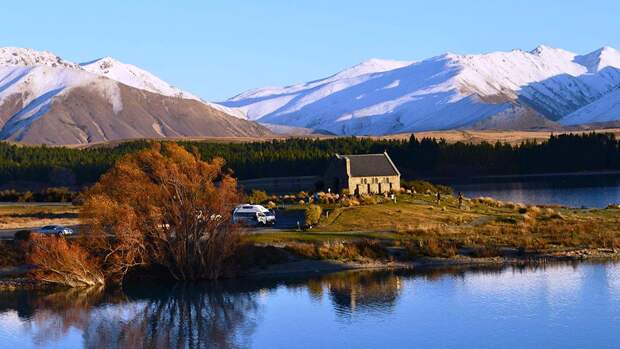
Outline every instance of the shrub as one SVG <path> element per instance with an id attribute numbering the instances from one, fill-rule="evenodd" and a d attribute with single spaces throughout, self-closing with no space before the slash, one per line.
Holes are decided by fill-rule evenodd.
<path id="1" fill-rule="evenodd" d="M 32 232 L 29 230 L 18 230 L 14 235 L 14 240 L 17 241 L 27 241 L 30 239 Z"/>
<path id="2" fill-rule="evenodd" d="M 76 243 L 70 243 L 63 237 L 36 235 L 31 236 L 28 257 L 28 262 L 37 266 L 32 275 L 38 280 L 62 285 L 72 287 L 85 287 L 104 284 L 104 277 L 101 268 L 96 259 Z"/>
<path id="3" fill-rule="evenodd" d="M 383 259 L 389 257 L 388 251 L 377 241 L 363 239 L 358 241 L 351 242 L 333 241 L 329 241 L 316 244 L 304 243 L 287 244 L 287 249 L 295 254 L 305 258 L 316 259 L 326 259 L 346 261 L 361 261 L 365 259 Z"/>
<path id="4" fill-rule="evenodd" d="M 471 256 L 477 258 L 487 258 L 492 257 L 503 256 L 502 255 L 501 251 L 497 248 L 492 246 L 484 246 L 482 247 L 478 247 L 473 249 L 471 253 Z"/>
<path id="5" fill-rule="evenodd" d="M 418 193 L 425 193 L 429 192 L 431 193 L 435 193 L 439 192 L 444 195 L 453 195 L 453 190 L 451 187 L 443 185 L 435 185 L 427 181 L 419 180 L 413 180 L 409 181 L 403 180 L 401 182 L 401 186 L 406 189 L 414 191 Z"/>
<path id="6" fill-rule="evenodd" d="M 236 261 L 240 269 L 245 270 L 255 268 L 263 268 L 269 265 L 283 263 L 289 261 L 289 255 L 283 249 L 272 246 L 258 246 L 251 244 L 243 244 L 239 249 Z"/>
<path id="7" fill-rule="evenodd" d="M 360 202 L 357 200 L 352 198 L 346 198 L 342 200 L 342 205 L 346 207 L 360 206 Z"/>
<path id="8" fill-rule="evenodd" d="M 265 191 L 258 190 L 254 189 L 255 190 L 252 190 L 250 195 L 247 198 L 248 202 L 252 204 L 261 204 L 269 200 L 269 197 Z"/>
<path id="9" fill-rule="evenodd" d="M 214 279 L 221 276 L 226 266 L 231 264 L 240 242 L 237 227 L 231 224 L 231 212 L 242 199 L 235 180 L 223 169 L 224 160 L 216 158 L 209 162 L 202 161 L 198 155 L 187 151 L 176 143 L 153 143 L 151 148 L 124 157 L 90 189 L 86 192 L 81 214 L 85 225 L 82 237 L 94 256 L 106 256 L 103 266 L 107 276 L 115 281 L 120 281 L 129 270 L 137 266 L 164 266 L 176 280 Z"/>
<path id="10" fill-rule="evenodd" d="M 20 265 L 25 263 L 24 256 L 22 249 L 18 247 L 19 244 L 8 241 L 0 241 L 0 267 L 4 267 L 15 266 Z"/>
<path id="11" fill-rule="evenodd" d="M 541 213 L 541 208 L 540 208 L 537 206 L 529 206 L 528 208 L 528 212 L 534 215 L 537 215 Z"/>
<path id="12" fill-rule="evenodd" d="M 373 205 L 377 204 L 377 200 L 375 196 L 371 195 L 362 195 L 360 199 L 361 199 L 361 203 L 365 205 Z"/>
<path id="13" fill-rule="evenodd" d="M 318 205 L 311 204 L 306 207 L 304 211 L 304 220 L 305 226 L 310 227 L 319 223 L 321 216 L 322 212 L 322 208 Z"/>
<path id="14" fill-rule="evenodd" d="M 412 241 L 414 242 L 409 243 L 406 249 L 411 257 L 439 257 L 448 258 L 456 256 L 458 252 L 456 245 L 449 241 L 432 238 L 431 239 Z"/>
<path id="15" fill-rule="evenodd" d="M 494 199 L 490 197 L 480 197 L 475 200 L 481 204 L 491 207 L 502 207 L 503 205 L 503 203 L 501 201 Z"/>

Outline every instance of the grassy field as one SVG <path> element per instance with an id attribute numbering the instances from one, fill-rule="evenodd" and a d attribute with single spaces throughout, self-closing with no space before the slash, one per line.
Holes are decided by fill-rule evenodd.
<path id="1" fill-rule="evenodd" d="M 605 129 L 582 130 L 524 131 L 520 131 L 484 130 L 460 130 L 434 131 L 416 132 L 415 134 L 418 139 L 427 138 L 445 139 L 449 143 L 461 142 L 470 143 L 480 143 L 484 141 L 491 143 L 502 142 L 512 144 L 519 144 L 526 140 L 540 142 L 548 139 L 551 134 L 557 135 L 570 133 L 577 134 L 586 132 L 611 133 L 620 137 L 620 129 L 614 128 L 607 128 Z M 404 139 L 409 139 L 411 133 L 384 136 L 372 138 Z"/>
<path id="2" fill-rule="evenodd" d="M 270 244 L 309 243 L 318 244 L 327 242 L 373 240 L 380 241 L 385 247 L 403 247 L 414 254 L 433 256 L 448 256 L 467 251 L 475 255 L 499 255 L 502 249 L 510 249 L 518 251 L 551 252 L 579 249 L 620 248 L 620 208 L 598 209 L 576 209 L 560 207 L 547 207 L 529 206 L 497 201 L 489 198 L 465 200 L 462 208 L 458 208 L 458 201 L 453 196 L 445 196 L 438 206 L 433 195 L 403 195 L 398 196 L 397 203 L 388 202 L 372 205 L 332 208 L 329 217 L 323 216 L 319 225 L 306 232 L 286 232 L 247 236 L 251 242 Z"/>
<path id="3" fill-rule="evenodd" d="M 65 225 L 78 225 L 78 207 L 68 204 L 22 204 L 16 203 L 14 204 L 0 205 L 0 229 L 15 229 L 39 227 L 52 224 Z"/>
<path id="4" fill-rule="evenodd" d="M 498 141 L 513 144 L 517 144 L 527 140 L 534 141 L 542 141 L 549 138 L 551 134 L 578 133 L 589 132 L 612 133 L 620 137 L 620 129 L 616 128 L 599 128 L 601 129 L 568 130 L 527 131 L 499 130 L 463 130 L 433 131 L 415 132 L 416 138 L 444 138 L 448 143 L 463 142 L 479 143 L 483 141 L 494 143 Z M 279 140 L 290 138 L 316 138 L 325 139 L 339 137 L 334 135 L 309 134 L 295 135 L 281 135 L 275 134 L 271 136 L 259 137 L 185 137 L 181 138 L 167 137 L 166 140 L 175 141 L 200 141 L 216 143 L 240 143 Z M 93 143 L 86 145 L 64 145 L 68 147 L 80 148 L 99 147 L 112 147 L 124 142 L 136 139 L 128 139 L 97 143 Z M 374 139 L 409 139 L 411 133 L 404 133 L 384 136 L 359 136 L 362 138 L 366 137 Z M 15 143 L 13 144 L 24 145 L 21 143 Z M 162 140 L 156 138 L 153 140 Z"/>

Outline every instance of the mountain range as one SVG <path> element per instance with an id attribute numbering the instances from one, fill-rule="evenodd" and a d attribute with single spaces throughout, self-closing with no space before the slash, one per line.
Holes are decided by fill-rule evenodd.
<path id="1" fill-rule="evenodd" d="M 327 131 L 340 135 L 380 135 L 406 132 L 460 128 L 495 129 L 549 129 L 588 124 L 604 125 L 620 120 L 620 52 L 607 46 L 582 56 L 566 50 L 544 46 L 540 46 L 530 51 L 516 50 L 475 55 L 460 55 L 449 53 L 419 61 L 400 61 L 372 59 L 323 79 L 282 87 L 268 87 L 251 90 L 219 103 L 240 112 L 247 119 L 267 124 Z"/>
<path id="2" fill-rule="evenodd" d="M 233 116 L 237 112 L 226 107 L 204 101 L 193 95 L 172 86 L 150 73 L 132 65 L 126 64 L 109 57 L 81 64 L 67 61 L 52 53 L 19 48 L 0 48 L 0 140 L 18 141 L 28 143 L 59 144 L 81 144 L 133 138 L 198 137 L 211 136 L 242 137 L 259 137 L 273 134 L 268 129 L 254 122 Z"/>
<path id="3" fill-rule="evenodd" d="M 465 128 L 518 130 L 571 128 L 586 125 L 596 127 L 620 125 L 620 52 L 607 46 L 583 55 L 562 49 L 540 46 L 530 51 L 516 50 L 475 55 L 460 55 L 448 53 L 420 61 L 403 61 L 372 59 L 325 78 L 284 87 L 269 87 L 250 90 L 218 103 L 207 102 L 192 94 L 172 86 L 156 76 L 135 66 L 107 57 L 84 63 L 71 62 L 49 52 L 20 48 L 0 48 L 0 140 L 48 144 L 83 144 L 133 138 L 234 137 L 264 137 L 279 133 L 303 135 L 314 133 L 345 135 L 381 135 L 421 131 Z"/>

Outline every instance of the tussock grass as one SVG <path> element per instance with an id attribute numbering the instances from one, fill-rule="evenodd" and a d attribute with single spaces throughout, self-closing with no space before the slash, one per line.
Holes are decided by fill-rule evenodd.
<path id="1" fill-rule="evenodd" d="M 385 246 L 402 246 L 413 256 L 450 256 L 459 251 L 469 251 L 473 257 L 496 256 L 504 249 L 533 252 L 548 252 L 586 248 L 620 248 L 620 215 L 616 208 L 584 210 L 560 207 L 543 207 L 501 202 L 493 199 L 480 198 L 469 201 L 466 208 L 459 209 L 457 199 L 449 196 L 442 198 L 441 207 L 436 205 L 433 195 L 415 194 L 398 195 L 397 204 L 364 205 L 338 208 L 309 233 L 281 233 L 259 238 L 262 242 L 277 241 L 281 243 L 300 241 L 316 244 L 326 241 L 350 241 L 358 239 L 375 239 Z"/>

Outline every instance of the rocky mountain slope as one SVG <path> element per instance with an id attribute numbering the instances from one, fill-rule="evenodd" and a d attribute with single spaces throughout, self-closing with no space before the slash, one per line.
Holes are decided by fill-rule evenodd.
<path id="1" fill-rule="evenodd" d="M 117 61 L 109 57 L 83 64 L 70 63 L 51 53 L 19 48 L 0 48 L 0 140 L 9 140 L 30 143 L 59 144 L 77 144 L 134 138 L 225 136 L 230 137 L 257 137 L 272 134 L 268 129 L 250 121 L 231 116 L 229 108 L 202 101 L 197 97 L 170 85 L 152 74 L 134 66 Z"/>
<path id="2" fill-rule="evenodd" d="M 280 88 L 274 87 L 251 90 L 220 103 L 243 113 L 246 118 L 264 123 L 323 130 L 343 135 L 386 134 L 402 132 L 459 128 L 496 128 L 521 129 L 552 128 L 571 125 L 620 120 L 620 51 L 606 47 L 582 56 L 562 49 L 540 46 L 531 51 L 517 50 L 476 55 L 446 54 L 416 62 L 379 60 L 373 59 L 324 79 Z"/>

